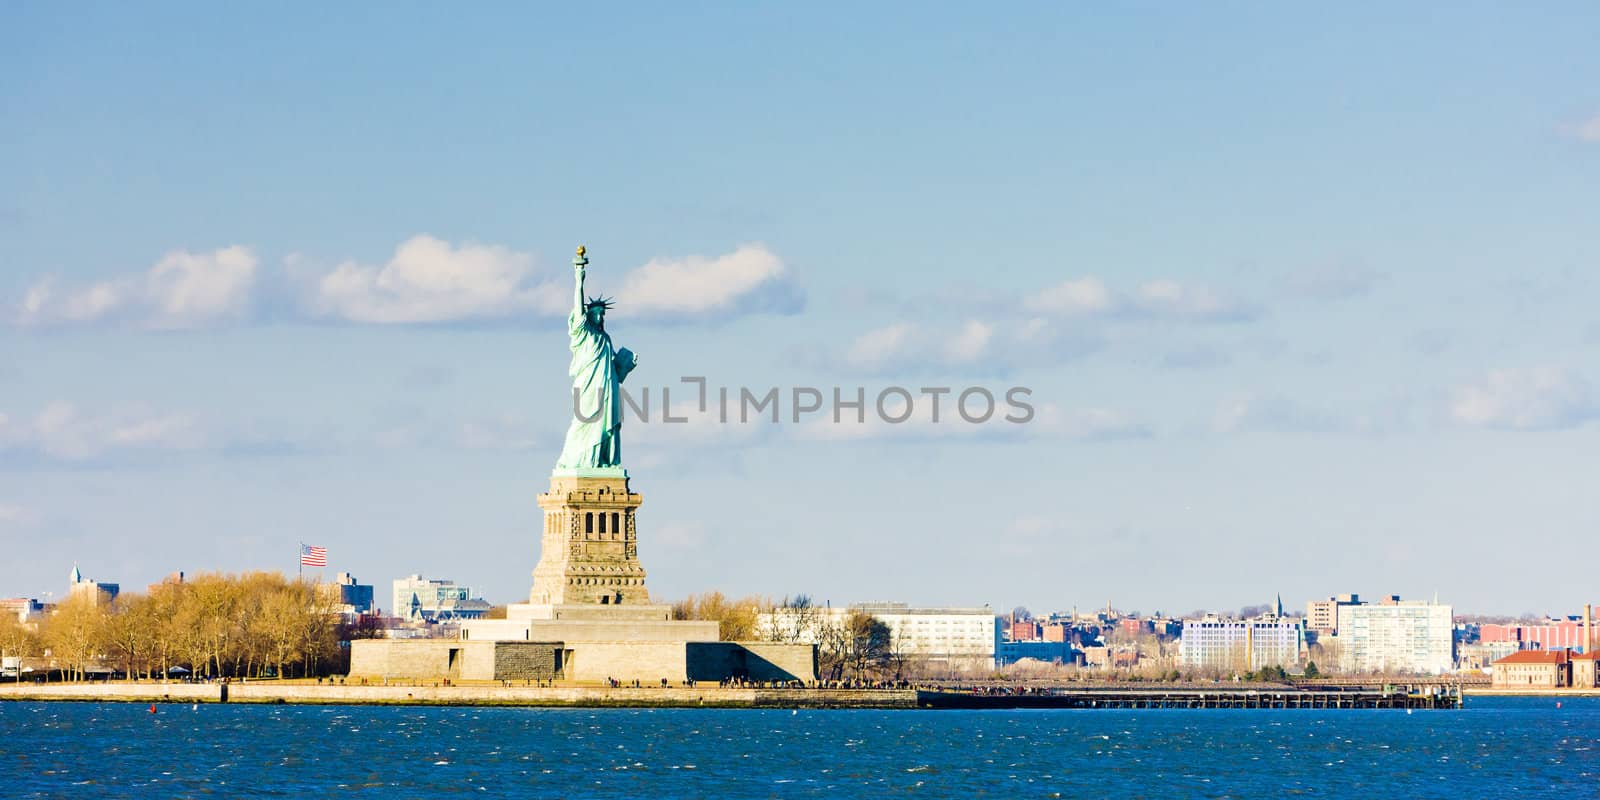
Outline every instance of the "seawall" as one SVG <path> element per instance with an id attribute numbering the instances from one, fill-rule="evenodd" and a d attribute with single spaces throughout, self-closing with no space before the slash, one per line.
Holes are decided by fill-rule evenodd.
<path id="1" fill-rule="evenodd" d="M 1507 688 L 1475 687 L 1463 689 L 1463 693 L 1470 697 L 1541 697 L 1558 699 L 1576 697 L 1600 697 L 1600 688 Z"/>
<path id="2" fill-rule="evenodd" d="M 0 686 L 0 700 L 43 701 L 311 704 L 336 705 L 414 705 L 572 707 L 618 707 L 835 708 L 917 708 L 917 692 L 908 690 L 774 689 L 699 687 L 606 688 L 602 687 L 403 686 L 303 684 L 265 681 L 227 684 L 145 683 L 31 684 Z"/>

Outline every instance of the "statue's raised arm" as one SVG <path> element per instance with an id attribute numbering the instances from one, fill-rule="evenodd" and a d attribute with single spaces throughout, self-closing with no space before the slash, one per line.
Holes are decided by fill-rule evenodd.
<path id="1" fill-rule="evenodd" d="M 584 291 L 587 264 L 586 247 L 580 246 L 577 250 L 573 263 L 575 274 L 575 290 L 573 307 L 569 315 L 569 332 L 575 333 L 583 324 L 587 315 Z"/>

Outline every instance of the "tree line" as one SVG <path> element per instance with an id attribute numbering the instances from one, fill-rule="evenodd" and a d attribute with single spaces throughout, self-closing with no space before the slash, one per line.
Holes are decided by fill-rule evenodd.
<path id="1" fill-rule="evenodd" d="M 68 679 L 83 679 L 96 667 L 122 673 L 130 679 L 186 674 L 198 677 L 286 677 L 325 674 L 339 663 L 341 630 L 334 597 L 314 583 L 273 572 L 235 574 L 210 573 L 152 587 L 148 594 L 124 593 L 111 600 L 87 594 L 73 594 L 41 620 L 36 631 L 8 616 L 0 621 L 0 651 L 9 656 L 50 656 Z"/>

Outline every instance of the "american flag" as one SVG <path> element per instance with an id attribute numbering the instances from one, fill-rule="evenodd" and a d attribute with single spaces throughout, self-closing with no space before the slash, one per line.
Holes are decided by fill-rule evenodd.
<path id="1" fill-rule="evenodd" d="M 300 554 L 300 563 L 303 566 L 322 567 L 327 567 L 327 552 L 325 547 L 313 546 L 302 544 Z"/>

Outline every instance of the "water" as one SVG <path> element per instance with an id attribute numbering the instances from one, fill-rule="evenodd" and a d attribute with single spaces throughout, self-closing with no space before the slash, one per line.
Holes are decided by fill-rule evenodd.
<path id="1" fill-rule="evenodd" d="M 0 795 L 6 798 L 217 797 L 623 797 L 660 800 L 695 797 L 1031 797 L 1209 798 L 1283 796 L 1354 798 L 1600 797 L 1600 699 L 1537 699 L 1471 698 L 1463 711 L 1038 711 L 829 711 L 615 710 L 160 705 L 156 715 L 137 704 L 0 703 Z"/>

